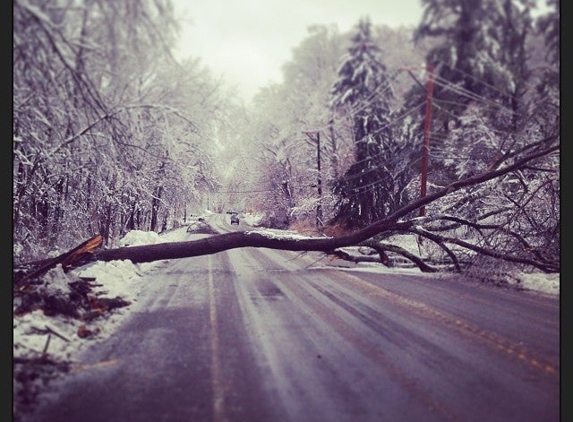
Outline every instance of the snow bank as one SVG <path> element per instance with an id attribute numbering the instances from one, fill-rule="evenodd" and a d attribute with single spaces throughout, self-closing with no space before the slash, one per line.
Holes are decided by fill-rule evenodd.
<path id="1" fill-rule="evenodd" d="M 254 234 L 258 234 L 267 238 L 272 239 L 295 240 L 314 240 L 318 237 L 306 236 L 294 231 L 273 229 L 265 229 L 263 230 L 252 230 L 244 232 L 247 235 Z M 320 239 L 325 239 L 325 237 Z"/>
<path id="2" fill-rule="evenodd" d="M 146 245 L 160 243 L 160 238 L 158 234 L 154 232 L 146 232 L 138 230 L 132 230 L 125 235 L 119 242 L 120 247 Z"/>
<path id="3" fill-rule="evenodd" d="M 256 227 L 260 225 L 265 216 L 262 214 L 245 213 L 244 219 L 246 223 L 254 227 Z"/>

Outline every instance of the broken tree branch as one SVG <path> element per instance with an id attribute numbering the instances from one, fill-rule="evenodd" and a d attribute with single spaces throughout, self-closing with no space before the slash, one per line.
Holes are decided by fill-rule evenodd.
<path id="1" fill-rule="evenodd" d="M 519 169 L 535 159 L 551 154 L 559 149 L 559 144 L 550 145 L 558 136 L 546 138 L 544 145 L 549 144 L 547 148 L 535 151 L 505 167 L 485 172 L 479 175 L 458 181 L 414 201 L 386 217 L 350 234 L 332 238 L 296 238 L 271 236 L 264 232 L 255 230 L 226 233 L 192 241 L 164 243 L 149 245 L 124 247 L 116 249 L 94 251 L 102 244 L 92 239 L 92 247 L 87 253 L 81 254 L 83 258 L 81 266 L 90 261 L 130 260 L 134 263 L 152 262 L 157 260 L 176 259 L 212 254 L 237 248 L 248 247 L 266 248 L 291 251 L 313 251 L 329 253 L 343 247 L 356 246 L 379 234 L 391 231 L 400 232 L 411 232 L 432 238 L 432 233 L 413 226 L 429 219 L 417 218 L 406 221 L 399 220 L 420 208 L 460 189 L 482 183 Z M 455 239 L 442 237 L 434 240 L 443 247 L 443 242 L 454 243 L 477 252 L 515 262 L 532 265 L 545 271 L 555 269 L 554 267 L 531 260 L 516 257 L 502 256 L 498 253 Z M 58 262 L 65 262 L 70 268 L 79 265 L 80 261 L 72 259 L 70 252 L 45 265 L 55 266 Z M 434 269 L 420 262 L 418 257 L 407 257 L 427 271 L 433 271 Z M 388 244 L 381 247 L 390 251 Z M 35 274 L 44 269 L 40 268 Z M 397 253 L 404 254 L 404 250 Z M 26 278 L 33 277 L 29 274 Z"/>
<path id="2" fill-rule="evenodd" d="M 535 267 L 545 272 L 555 272 L 559 271 L 559 267 L 555 263 L 541 262 L 526 258 L 518 257 L 507 254 L 505 254 L 472 244 L 468 242 L 455 238 L 443 236 L 438 236 L 427 231 L 420 227 L 411 227 L 410 232 L 430 238 L 435 237 L 439 238 L 443 242 L 452 243 L 481 254 L 510 262 L 525 264 Z"/>
<path id="3" fill-rule="evenodd" d="M 45 261 L 41 261 L 40 267 L 26 275 L 19 280 L 20 283 L 24 283 L 23 288 L 27 284 L 26 282 L 34 278 L 42 275 L 59 264 L 61 264 L 64 270 L 65 271 L 83 264 L 95 250 L 101 246 L 103 242 L 102 236 L 98 234 L 71 250 L 55 258 Z"/>
<path id="4" fill-rule="evenodd" d="M 535 152 L 505 167 L 455 182 L 445 187 L 414 201 L 385 218 L 378 221 L 364 228 L 343 236 L 332 238 L 315 238 L 299 239 L 270 237 L 263 232 L 257 231 L 232 232 L 188 242 L 178 242 L 139 246 L 126 247 L 117 249 L 99 251 L 93 255 L 93 259 L 105 261 L 127 259 L 135 263 L 150 262 L 158 260 L 182 258 L 210 254 L 241 247 L 258 247 L 283 250 L 298 251 L 316 251 L 328 253 L 339 248 L 354 246 L 383 232 L 390 231 L 408 231 L 418 219 L 402 222 L 398 220 L 419 208 L 467 186 L 479 184 L 496 178 L 520 168 L 529 162 L 558 150 L 560 145 L 553 145 L 543 150 Z M 548 142 L 557 137 L 547 138 Z"/>

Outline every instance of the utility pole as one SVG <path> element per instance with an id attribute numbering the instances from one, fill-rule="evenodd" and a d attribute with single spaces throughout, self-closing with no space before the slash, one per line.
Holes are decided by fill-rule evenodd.
<path id="1" fill-rule="evenodd" d="M 316 212 L 316 226 L 319 227 L 323 225 L 323 218 L 321 202 L 322 202 L 322 188 L 321 165 L 321 155 L 320 136 L 320 132 L 316 131 L 317 132 L 301 132 L 308 136 L 311 141 L 316 142 L 317 148 L 317 172 L 318 174 L 317 179 L 318 201 Z M 311 136 L 313 134 L 317 135 L 315 139 Z"/>
<path id="2" fill-rule="evenodd" d="M 321 201 L 322 203 L 322 188 L 321 165 L 321 155 L 320 136 L 320 132 L 316 132 L 317 146 L 317 170 L 318 174 L 317 179 L 317 187 L 319 200 L 317 206 L 316 216 L 317 226 L 318 227 L 323 225 L 323 219 Z"/>
<path id="3" fill-rule="evenodd" d="M 431 125 L 432 98 L 433 92 L 433 74 L 434 68 L 432 64 L 428 64 L 426 68 L 428 73 L 428 79 L 426 87 L 426 106 L 425 110 L 424 133 L 422 152 L 421 186 L 421 199 L 426 196 L 427 173 L 429 150 L 429 140 Z M 419 210 L 419 216 L 423 217 L 425 214 L 425 208 L 423 205 Z"/>

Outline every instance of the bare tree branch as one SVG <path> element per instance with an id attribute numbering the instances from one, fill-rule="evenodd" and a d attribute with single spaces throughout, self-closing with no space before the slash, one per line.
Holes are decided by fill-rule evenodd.
<path id="1" fill-rule="evenodd" d="M 502 260 L 510 262 L 525 264 L 535 267 L 545 272 L 555 272 L 559 271 L 559 267 L 553 263 L 542 262 L 531 259 L 513 256 L 475 245 L 457 238 L 442 236 L 437 236 L 441 241 L 455 244 L 483 255 L 490 256 Z M 436 235 L 429 232 L 418 226 L 410 228 L 410 232 L 424 236 L 435 236 Z"/>
<path id="2" fill-rule="evenodd" d="M 419 269 L 423 272 L 437 272 L 439 270 L 427 264 L 419 257 L 399 246 L 383 243 L 378 246 L 384 250 L 396 253 L 401 255 L 408 259 L 418 266 Z"/>

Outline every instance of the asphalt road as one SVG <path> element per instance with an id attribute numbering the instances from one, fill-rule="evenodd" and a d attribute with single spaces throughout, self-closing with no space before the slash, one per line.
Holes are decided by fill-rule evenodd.
<path id="1" fill-rule="evenodd" d="M 134 312 L 112 338 L 85 353 L 80 369 L 55 386 L 49 401 L 32 416 L 34 421 L 89 421 L 284 422 L 439 421 L 538 422 L 559 420 L 559 300 L 530 292 L 508 290 L 455 279 L 431 279 L 405 275 L 385 275 L 339 269 L 313 263 L 316 256 L 245 247 L 209 256 L 170 261 L 148 275 L 146 291 L 134 305 Z"/>

